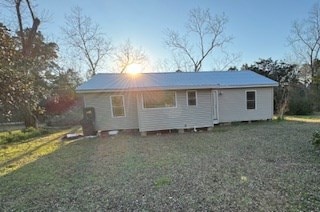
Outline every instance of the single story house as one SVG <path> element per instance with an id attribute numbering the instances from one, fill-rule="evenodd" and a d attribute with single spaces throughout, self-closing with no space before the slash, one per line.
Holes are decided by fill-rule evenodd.
<path id="1" fill-rule="evenodd" d="M 204 72 L 141 73 L 136 74 L 102 73 L 95 75 L 89 80 L 78 87 L 76 91 L 83 96 L 85 107 L 90 107 L 95 109 L 95 130 L 109 130 L 138 129 L 143 134 L 149 131 L 165 130 L 170 129 L 177 129 L 181 131 L 185 129 L 206 127 L 210 128 L 219 123 L 258 120 L 265 120 L 272 119 L 273 113 L 273 87 L 278 85 L 278 83 L 270 79 L 251 71 L 220 71 Z"/>

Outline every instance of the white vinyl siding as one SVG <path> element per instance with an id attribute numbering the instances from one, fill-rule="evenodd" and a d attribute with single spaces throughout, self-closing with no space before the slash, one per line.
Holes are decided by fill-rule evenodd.
<path id="1" fill-rule="evenodd" d="M 96 114 L 96 130 L 113 130 L 118 129 L 116 130 L 127 129 L 139 129 L 138 122 L 137 107 L 137 103 L 136 99 L 137 93 L 135 92 L 123 92 L 105 93 L 101 93 L 97 93 L 87 94 L 84 95 L 85 105 L 87 107 L 94 107 Z M 123 104 L 124 102 L 125 116 L 121 117 L 113 118 L 112 113 L 111 100 L 110 96 L 116 96 L 118 95 L 122 95 L 124 99 Z"/>
<path id="2" fill-rule="evenodd" d="M 84 94 L 85 107 L 94 107 L 96 114 L 96 130 L 133 129 L 138 129 L 142 132 L 147 131 L 171 129 L 181 129 L 207 127 L 213 127 L 213 119 L 217 119 L 220 123 L 229 122 L 272 119 L 273 113 L 273 87 L 255 88 L 251 90 L 243 88 L 227 89 L 221 89 L 218 94 L 210 89 L 202 89 L 196 90 L 196 107 L 192 106 L 188 106 L 188 90 L 179 90 L 171 91 L 175 93 L 175 107 L 145 109 L 143 105 L 143 93 L 148 91 L 140 92 L 129 91 L 127 92 L 112 92 L 108 93 L 104 92 L 88 94 Z M 113 118 L 112 111 L 111 96 L 119 96 L 123 96 L 123 105 L 125 116 Z M 255 90 L 255 110 L 247 110 L 247 92 Z M 214 95 L 217 101 L 212 100 Z M 218 114 L 213 114 L 215 110 Z"/>
<path id="3" fill-rule="evenodd" d="M 273 113 L 273 88 L 254 88 L 255 94 L 255 110 L 247 109 L 247 102 L 246 93 L 247 89 L 223 89 L 219 98 L 218 105 L 219 103 L 219 121 L 223 123 L 224 122 L 251 121 L 249 120 L 263 120 L 272 119 Z"/>
<path id="4" fill-rule="evenodd" d="M 144 109 L 142 102 L 142 94 L 138 101 L 138 107 L 139 129 L 141 131 L 165 130 L 168 129 L 184 129 L 198 127 L 213 127 L 212 108 L 212 97 L 210 88 L 205 90 L 197 90 L 197 107 L 190 107 L 187 103 L 187 99 L 186 90 L 179 90 L 175 91 L 176 95 L 176 107 L 162 108 Z"/>

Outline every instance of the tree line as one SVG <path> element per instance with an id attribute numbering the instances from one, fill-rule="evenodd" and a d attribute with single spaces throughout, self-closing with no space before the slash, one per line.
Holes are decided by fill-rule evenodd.
<path id="1" fill-rule="evenodd" d="M 9 119 L 18 111 L 23 118 L 26 127 L 37 127 L 39 117 L 47 113 L 62 113 L 69 109 L 77 100 L 75 89 L 83 80 L 78 69 L 59 63 L 59 47 L 57 43 L 48 41 L 39 29 L 43 21 L 37 15 L 31 0 L 5 0 L 5 6 L 14 8 L 17 29 L 9 29 L 5 23 L 0 23 L 0 87 L 1 91 L 0 98 L 0 112 Z M 275 90 L 275 109 L 281 116 L 287 112 L 296 113 L 306 113 L 320 109 L 319 99 L 320 63 L 318 56 L 320 48 L 320 7 L 316 3 L 310 11 L 307 19 L 294 22 L 290 36 L 288 40 L 295 54 L 301 63 L 286 63 L 282 61 L 274 61 L 270 58 L 259 60 L 253 64 L 245 64 L 238 69 L 252 70 L 279 82 L 279 86 Z M 171 29 L 167 29 L 164 36 L 164 43 L 171 53 L 171 62 L 164 61 L 159 65 L 168 71 L 173 70 L 193 71 L 197 72 L 201 71 L 204 63 L 213 59 L 213 55 L 220 54 L 224 55 L 223 70 L 229 66 L 230 71 L 238 71 L 237 67 L 230 66 L 239 59 L 240 55 L 228 52 L 225 48 L 234 39 L 225 32 L 228 21 L 226 14 L 212 14 L 209 9 L 196 8 L 189 11 L 189 18 L 186 22 L 186 34 Z M 83 13 L 82 8 L 76 7 L 65 18 L 66 23 L 62 30 L 66 43 L 76 57 L 80 58 L 86 65 L 86 74 L 89 79 L 103 67 L 105 59 L 109 57 L 114 61 L 116 72 L 125 73 L 131 64 L 145 64 L 149 61 L 144 49 L 135 47 L 129 39 L 116 47 L 106 37 L 99 26 Z"/>

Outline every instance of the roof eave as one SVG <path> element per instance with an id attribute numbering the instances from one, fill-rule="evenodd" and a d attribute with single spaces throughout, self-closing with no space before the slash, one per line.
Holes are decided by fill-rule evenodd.
<path id="1" fill-rule="evenodd" d="M 129 92 L 141 91 L 145 91 L 150 90 L 148 91 L 163 90 L 180 90 L 199 89 L 226 89 L 245 88 L 255 88 L 260 87 L 258 88 L 265 87 L 274 87 L 278 86 L 278 83 L 275 83 L 271 84 L 264 84 L 244 85 L 215 85 L 207 86 L 209 85 L 195 86 L 179 86 L 171 87 L 173 86 L 167 87 L 152 87 L 136 88 L 116 89 L 90 89 L 76 90 L 76 93 L 82 94 L 87 93 L 92 93 L 111 92 L 126 92 L 131 91 Z"/>

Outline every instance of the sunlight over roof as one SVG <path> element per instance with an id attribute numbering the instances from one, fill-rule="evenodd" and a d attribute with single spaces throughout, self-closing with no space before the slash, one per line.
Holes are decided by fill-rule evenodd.
<path id="1" fill-rule="evenodd" d="M 143 69 L 141 64 L 133 63 L 134 64 L 130 64 L 127 68 L 127 73 L 132 74 L 134 75 L 142 72 L 142 68 Z"/>

